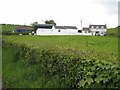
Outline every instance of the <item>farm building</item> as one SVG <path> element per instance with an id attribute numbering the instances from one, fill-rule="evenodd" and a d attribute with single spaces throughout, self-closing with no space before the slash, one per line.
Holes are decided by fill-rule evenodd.
<path id="1" fill-rule="evenodd" d="M 51 34 L 53 32 L 54 26 L 55 25 L 49 24 L 37 24 L 35 25 L 34 26 L 35 30 L 35 34 L 38 35 L 44 35 Z"/>
<path id="2" fill-rule="evenodd" d="M 28 26 L 20 26 L 16 27 L 16 32 L 19 33 L 30 33 L 31 31 L 30 27 Z"/>
<path id="3" fill-rule="evenodd" d="M 61 35 L 73 35 L 78 33 L 78 30 L 76 26 L 55 26 L 55 31 L 56 31 Z"/>
<path id="4" fill-rule="evenodd" d="M 52 24 L 38 24 L 33 27 L 35 27 L 35 31 L 36 35 L 73 35 L 78 33 L 78 30 L 76 26 L 55 26 Z"/>
<path id="5" fill-rule="evenodd" d="M 87 27 L 83 27 L 82 31 L 82 35 L 92 35 L 91 30 Z"/>
<path id="6" fill-rule="evenodd" d="M 96 35 L 104 36 L 105 35 L 107 31 L 107 27 L 106 24 L 104 25 L 89 25 L 89 28 L 93 36 Z"/>
<path id="7" fill-rule="evenodd" d="M 34 24 L 35 31 L 35 35 L 94 35 L 92 36 L 98 35 L 102 36 L 106 34 L 107 29 L 106 28 L 106 24 L 104 25 L 89 25 L 89 27 L 83 27 L 83 29 L 82 30 L 78 30 L 76 26 L 56 26 L 52 24 L 36 24 L 35 26 Z"/>

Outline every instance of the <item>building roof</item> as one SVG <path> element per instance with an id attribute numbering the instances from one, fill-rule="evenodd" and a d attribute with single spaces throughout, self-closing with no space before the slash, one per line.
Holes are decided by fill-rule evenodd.
<path id="1" fill-rule="evenodd" d="M 55 29 L 77 29 L 77 27 L 75 26 L 55 26 Z"/>
<path id="2" fill-rule="evenodd" d="M 51 28 L 55 25 L 51 24 L 36 24 L 34 25 L 35 29 L 41 28 L 48 29 L 53 29 Z"/>
<path id="3" fill-rule="evenodd" d="M 28 26 L 19 26 L 15 28 L 18 30 L 30 30 L 30 27 Z"/>
<path id="4" fill-rule="evenodd" d="M 90 29 L 87 27 L 83 27 L 83 31 L 88 31 Z"/>
<path id="5" fill-rule="evenodd" d="M 102 27 L 107 28 L 106 24 L 104 25 L 89 25 L 89 29 L 90 28 L 93 26 L 95 29 L 96 27 L 101 28 Z"/>
<path id="6" fill-rule="evenodd" d="M 51 28 L 55 25 L 53 24 L 35 24 L 34 27 L 36 31 L 38 28 L 51 29 L 53 29 Z M 77 29 L 77 27 L 75 26 L 55 26 L 55 29 Z"/>
<path id="7" fill-rule="evenodd" d="M 63 26 L 55 26 L 55 29 L 67 29 Z"/>
<path id="8" fill-rule="evenodd" d="M 63 26 L 67 29 L 77 29 L 77 27 L 75 26 Z"/>

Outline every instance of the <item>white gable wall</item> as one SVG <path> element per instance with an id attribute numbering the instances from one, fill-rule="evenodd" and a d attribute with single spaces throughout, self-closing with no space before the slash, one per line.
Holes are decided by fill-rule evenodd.
<path id="1" fill-rule="evenodd" d="M 44 29 L 38 28 L 36 31 L 36 35 L 44 35 L 51 34 L 53 31 L 53 29 Z"/>

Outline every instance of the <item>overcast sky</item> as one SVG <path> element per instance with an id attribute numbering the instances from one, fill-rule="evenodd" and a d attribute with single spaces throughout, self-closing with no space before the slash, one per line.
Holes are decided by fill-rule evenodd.
<path id="1" fill-rule="evenodd" d="M 88 27 L 90 23 L 91 24 L 107 24 L 107 27 L 116 27 L 118 24 L 118 1 L 120 0 L 1 0 L 0 3 L 1 3 L 0 8 L 0 23 L 13 24 L 24 24 L 28 25 L 33 22 L 36 21 L 37 21 L 40 23 L 44 23 L 45 20 L 53 19 L 57 24 L 58 25 L 66 25 L 77 26 L 79 29 L 81 26 L 80 22 L 82 18 L 83 23 L 82 27 Z"/>

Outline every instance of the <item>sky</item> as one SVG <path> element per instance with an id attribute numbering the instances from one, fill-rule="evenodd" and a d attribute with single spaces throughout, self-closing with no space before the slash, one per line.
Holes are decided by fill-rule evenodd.
<path id="1" fill-rule="evenodd" d="M 81 22 L 80 22 L 82 19 L 82 27 L 88 27 L 90 23 L 91 24 L 98 24 L 102 25 L 106 24 L 108 28 L 114 27 L 118 26 L 118 1 L 120 0 L 0 0 L 1 3 L 0 8 L 0 24 L 4 24 L 2 23 L 9 24 L 13 24 L 30 25 L 31 23 L 36 21 L 41 24 L 44 23 L 45 20 L 51 20 L 51 19 L 55 21 L 57 25 L 59 25 L 64 26 L 62 25 L 71 26 L 77 26 L 77 28 L 81 28 Z"/>

